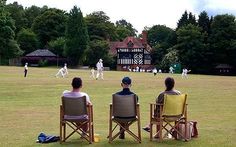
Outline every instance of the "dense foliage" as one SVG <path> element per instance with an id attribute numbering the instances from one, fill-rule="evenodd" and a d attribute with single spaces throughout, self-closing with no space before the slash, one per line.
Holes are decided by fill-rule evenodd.
<path id="1" fill-rule="evenodd" d="M 73 65 L 76 65 L 81 64 L 84 59 L 84 54 L 88 47 L 88 43 L 89 39 L 88 36 L 87 27 L 84 20 L 82 13 L 79 8 L 78 9 L 75 5 L 74 8 L 70 11 L 69 16 L 66 27 L 66 31 L 65 38 L 66 36 L 65 45 L 65 52 L 66 56 L 70 57 L 71 62 L 69 62 Z"/>
<path id="2" fill-rule="evenodd" d="M 7 60 L 22 55 L 24 55 L 39 48 L 47 48 L 60 57 L 65 57 L 70 60 L 72 65 L 85 65 L 94 66 L 99 58 L 104 59 L 104 63 L 112 67 L 116 64 L 114 58 L 109 53 L 109 45 L 110 41 L 121 41 L 128 36 L 139 36 L 136 30 L 131 23 L 123 19 L 116 21 L 115 23 L 111 22 L 109 17 L 102 11 L 96 11 L 83 17 L 81 10 L 75 6 L 68 14 L 61 10 L 45 6 L 41 7 L 33 6 L 26 8 L 16 2 L 10 4 L 6 4 L 6 0 L 0 0 L 0 27 L 1 31 L 0 36 L 0 64 L 7 64 Z M 144 28 L 148 35 L 148 42 L 152 49 L 152 63 L 160 68 L 167 69 L 174 62 L 179 63 L 184 67 L 191 69 L 193 73 L 211 73 L 218 64 L 227 64 L 236 68 L 236 21 L 234 15 L 225 14 L 213 16 L 208 16 L 207 12 L 203 11 L 196 17 L 192 12 L 184 11 L 177 24 L 176 30 L 159 24 Z"/>

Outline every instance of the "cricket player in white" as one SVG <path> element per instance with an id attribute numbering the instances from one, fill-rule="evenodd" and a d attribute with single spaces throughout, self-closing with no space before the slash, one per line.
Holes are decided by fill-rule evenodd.
<path id="1" fill-rule="evenodd" d="M 175 72 L 173 70 L 175 69 L 171 66 L 170 65 L 169 72 L 169 73 L 173 74 Z"/>
<path id="2" fill-rule="evenodd" d="M 185 67 L 182 71 L 182 78 L 188 78 L 187 73 L 191 71 L 192 70 L 187 70 Z"/>
<path id="3" fill-rule="evenodd" d="M 68 73 L 67 64 L 65 62 L 64 67 L 64 76 L 68 75 Z"/>
<path id="4" fill-rule="evenodd" d="M 152 71 L 154 75 L 155 77 L 157 73 L 157 69 L 155 67 Z"/>
<path id="5" fill-rule="evenodd" d="M 93 67 L 92 66 L 90 73 L 90 78 L 96 79 L 95 78 L 95 71 Z"/>
<path id="6" fill-rule="evenodd" d="M 24 77 L 26 77 L 28 72 L 28 63 L 25 63 L 24 70 Z"/>
<path id="7" fill-rule="evenodd" d="M 60 76 L 64 78 L 65 76 L 65 71 L 64 67 L 62 68 L 61 68 L 55 76 L 58 78 L 58 76 Z"/>
<path id="8" fill-rule="evenodd" d="M 102 61 L 103 63 L 103 60 L 101 59 L 100 58 L 96 65 L 97 69 L 96 81 L 99 77 L 100 75 L 101 77 L 102 80 L 103 78 L 103 67 L 104 69 Z"/>

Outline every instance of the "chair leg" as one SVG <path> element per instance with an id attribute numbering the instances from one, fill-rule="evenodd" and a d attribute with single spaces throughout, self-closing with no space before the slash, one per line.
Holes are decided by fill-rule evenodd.
<path id="1" fill-rule="evenodd" d="M 94 142 L 94 126 L 92 121 L 92 129 L 91 127 L 92 131 L 92 142 Z"/>
<path id="2" fill-rule="evenodd" d="M 109 123 L 109 143 L 111 143 L 112 139 L 112 120 L 110 118 Z"/>
<path id="3" fill-rule="evenodd" d="M 64 123 L 63 126 L 63 133 L 64 131 L 63 136 L 63 142 L 65 142 L 66 134 L 66 123 Z"/>
<path id="4" fill-rule="evenodd" d="M 60 145 L 62 142 L 62 122 L 60 120 Z"/>
<path id="5" fill-rule="evenodd" d="M 184 137 L 185 135 L 185 141 L 189 141 L 187 139 L 187 121 L 185 119 L 185 132 Z"/>
<path id="6" fill-rule="evenodd" d="M 141 143 L 141 131 L 140 118 L 138 121 L 138 131 L 139 143 Z"/>
<path id="7" fill-rule="evenodd" d="M 163 139 L 162 135 L 163 125 L 163 121 L 161 119 L 159 126 L 159 138 L 161 142 Z M 158 130 L 158 126 L 157 124 L 157 128 Z"/>
<path id="8" fill-rule="evenodd" d="M 91 122 L 89 122 L 89 142 L 91 145 L 92 141 L 92 131 Z"/>
<path id="9" fill-rule="evenodd" d="M 150 123 L 150 141 L 154 140 L 153 139 L 153 125 L 154 124 Z"/>

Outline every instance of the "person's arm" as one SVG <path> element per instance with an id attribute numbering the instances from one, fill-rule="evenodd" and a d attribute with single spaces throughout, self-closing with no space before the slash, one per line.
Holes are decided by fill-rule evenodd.
<path id="1" fill-rule="evenodd" d="M 86 99 L 87 104 L 92 104 L 90 100 L 90 98 L 87 93 L 86 95 L 85 93 Z"/>
<path id="2" fill-rule="evenodd" d="M 164 94 L 162 93 L 160 93 L 156 100 L 156 104 L 157 103 L 163 104 L 164 102 Z"/>

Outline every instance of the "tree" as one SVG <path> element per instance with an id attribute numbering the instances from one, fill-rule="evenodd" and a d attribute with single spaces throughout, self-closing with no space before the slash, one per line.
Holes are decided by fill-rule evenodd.
<path id="1" fill-rule="evenodd" d="M 178 50 L 174 49 L 171 49 L 171 47 L 168 51 L 168 52 L 163 58 L 161 62 L 161 67 L 164 69 L 168 69 L 168 66 L 169 68 L 171 64 L 178 63 L 179 61 L 179 57 Z"/>
<path id="2" fill-rule="evenodd" d="M 57 9 L 49 9 L 37 17 L 35 19 L 32 26 L 32 30 L 35 32 L 38 37 L 40 44 L 39 46 L 42 48 L 46 47 L 51 40 L 55 40 L 56 38 L 64 36 L 65 32 L 65 27 L 67 18 L 64 11 Z"/>
<path id="3" fill-rule="evenodd" d="M 196 24 L 196 19 L 194 15 L 193 15 L 191 11 L 188 16 L 188 24 L 196 25 L 197 23 Z"/>
<path id="4" fill-rule="evenodd" d="M 35 18 L 36 18 L 47 10 L 49 9 L 47 8 L 49 7 L 45 6 L 41 8 L 33 5 L 33 6 L 26 8 L 25 9 L 25 16 L 26 20 L 25 24 L 26 28 L 31 28 L 33 24 Z"/>
<path id="5" fill-rule="evenodd" d="M 133 25 L 130 23 L 123 19 L 122 20 L 116 21 L 116 32 L 118 36 L 118 39 L 121 40 L 122 40 L 128 36 L 136 36 L 137 31 L 134 27 L 133 29 Z"/>
<path id="6" fill-rule="evenodd" d="M 159 44 L 158 44 L 155 46 L 151 48 L 153 49 L 151 53 L 152 59 L 152 64 L 159 66 L 162 66 L 161 61 L 162 63 L 162 60 L 167 52 L 168 52 L 166 48 L 164 48 Z"/>
<path id="7" fill-rule="evenodd" d="M 15 21 L 15 25 L 16 29 L 15 30 L 15 34 L 16 34 L 22 29 L 20 28 L 24 28 L 26 26 L 25 22 L 26 22 L 25 14 L 23 6 L 18 4 L 17 2 L 14 2 L 11 4 L 6 5 L 6 10 L 10 13 L 10 17 Z"/>
<path id="8" fill-rule="evenodd" d="M 211 60 L 213 61 L 215 65 L 221 63 L 229 64 L 232 65 L 236 66 L 235 57 L 236 59 L 236 48 L 235 44 L 236 38 L 236 25 L 235 16 L 226 14 L 224 15 L 219 15 L 215 16 L 211 25 L 211 33 L 209 37 L 210 44 L 213 54 L 214 58 Z"/>
<path id="9" fill-rule="evenodd" d="M 81 10 L 75 6 L 74 6 L 72 10 L 70 11 L 69 16 L 66 27 L 66 34 L 65 53 L 67 57 L 71 59 L 72 63 L 71 64 L 75 65 L 82 64 L 82 63 L 85 59 L 84 53 L 88 48 L 89 37 L 88 34 L 87 27 L 84 20 Z"/>
<path id="10" fill-rule="evenodd" d="M 204 71 L 200 71 L 206 69 L 206 67 L 204 67 L 206 64 L 207 57 L 206 56 L 208 50 L 207 49 L 204 43 L 204 36 L 201 32 L 201 28 L 197 26 L 191 24 L 187 24 L 189 25 L 179 28 L 179 29 L 177 32 L 177 36 L 178 42 L 176 46 L 175 45 L 175 49 L 176 47 L 179 53 L 179 57 L 181 64 L 185 67 L 187 67 L 196 73 L 202 72 Z"/>
<path id="11" fill-rule="evenodd" d="M 37 39 L 36 34 L 29 29 L 23 29 L 18 33 L 17 37 L 17 41 L 21 49 L 24 51 L 24 55 L 25 55 L 37 49 L 38 45 L 38 43 L 39 43 Z"/>
<path id="12" fill-rule="evenodd" d="M 8 14 L 5 9 L 5 5 L 6 1 L 1 1 L 0 6 L 0 43 L 0 64 L 7 64 L 7 61 L 8 59 L 16 57 L 22 54 L 22 52 L 19 47 L 15 40 L 14 39 L 15 35 L 14 31 L 15 29 L 14 22 Z"/>
<path id="13" fill-rule="evenodd" d="M 182 27 L 187 25 L 189 21 L 188 20 L 188 14 L 186 10 L 185 11 L 182 15 L 180 19 L 177 24 L 177 29 L 181 28 Z"/>
<path id="14" fill-rule="evenodd" d="M 152 47 L 153 49 L 151 54 L 152 56 L 152 63 L 156 65 L 161 66 L 161 62 L 165 54 L 167 54 L 167 49 L 175 45 L 176 41 L 176 36 L 175 31 L 170 28 L 167 27 L 163 25 L 155 25 L 147 30 L 148 36 L 148 42 Z"/>
<path id="15" fill-rule="evenodd" d="M 113 58 L 108 54 L 109 50 L 109 42 L 108 42 L 104 40 L 94 40 L 90 41 L 90 46 L 89 44 L 90 48 L 86 51 L 86 58 L 87 56 L 86 64 L 87 64 L 94 67 L 99 59 L 102 58 L 104 62 L 104 65 L 111 67 L 113 66 L 114 62 Z"/>
<path id="16" fill-rule="evenodd" d="M 87 25 L 89 37 L 90 37 L 90 40 L 98 40 L 96 39 L 103 40 L 117 40 L 117 37 L 115 25 L 112 23 L 111 23 L 109 19 L 111 19 L 102 11 L 96 11 L 98 12 L 94 12 L 86 16 L 85 19 Z"/>
<path id="17" fill-rule="evenodd" d="M 170 29 L 172 28 L 167 27 L 164 25 L 155 25 L 149 29 L 147 33 L 148 35 L 148 43 L 152 46 L 154 46 L 158 44 L 166 44 L 166 47 L 164 48 L 168 48 L 172 46 L 176 43 L 175 34 L 174 30 Z"/>
<path id="18" fill-rule="evenodd" d="M 189 25 L 187 24 L 197 25 L 196 19 L 194 15 L 193 16 L 192 12 L 189 12 L 189 14 L 186 10 L 182 15 L 180 19 L 177 24 L 177 29 L 175 30 L 177 30 L 182 27 Z"/>
<path id="19" fill-rule="evenodd" d="M 64 55 L 64 51 L 65 41 L 66 43 L 65 37 L 60 37 L 55 40 L 50 41 L 48 45 L 49 45 L 49 49 L 54 53 L 61 57 L 65 56 Z"/>
<path id="20" fill-rule="evenodd" d="M 198 26 L 201 27 L 203 32 L 209 33 L 210 27 L 210 20 L 208 15 L 206 11 L 204 11 L 200 13 L 198 17 L 199 18 L 198 21 Z"/>

